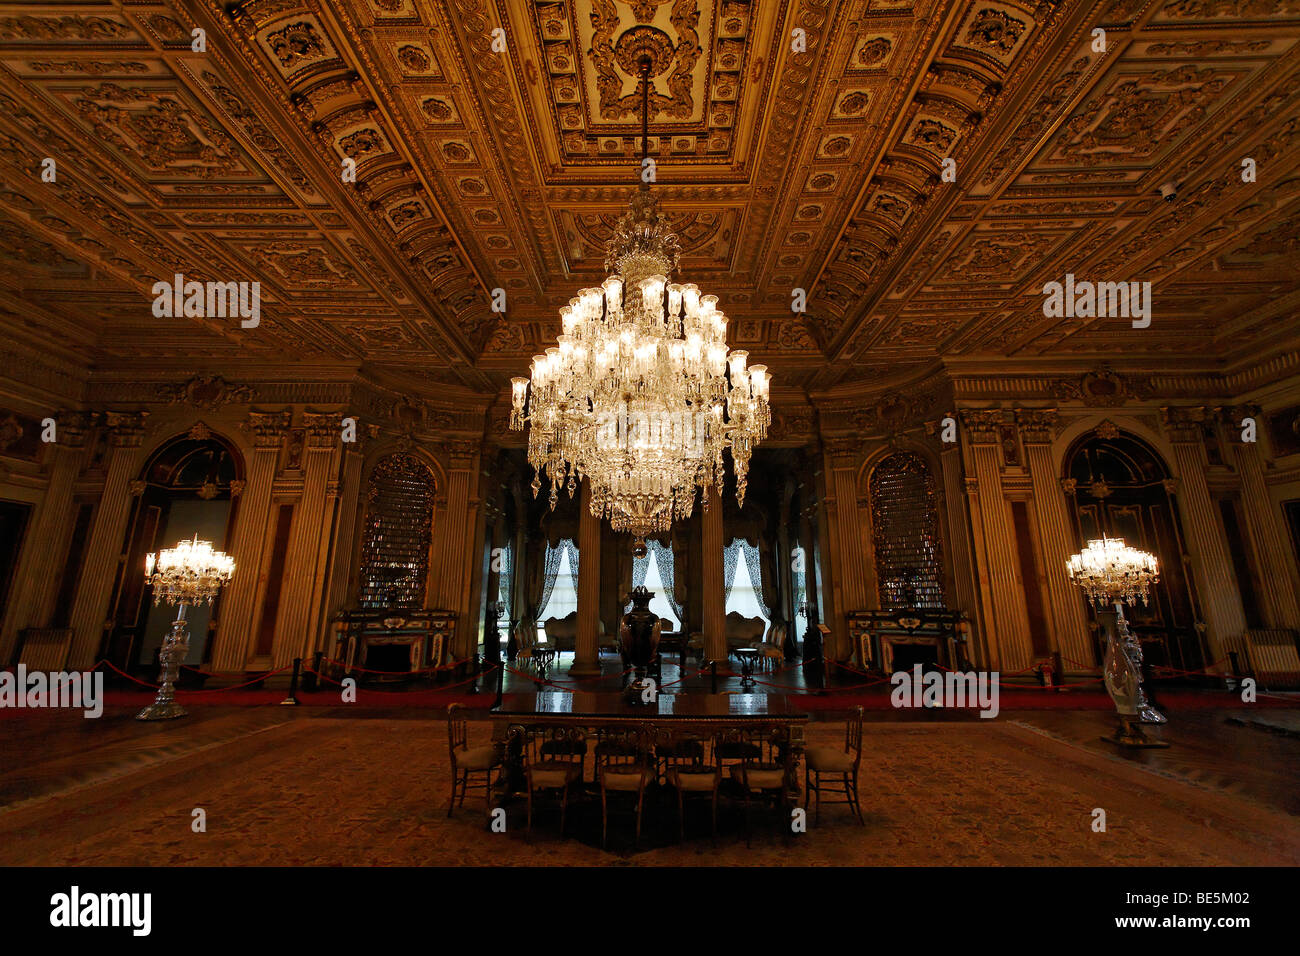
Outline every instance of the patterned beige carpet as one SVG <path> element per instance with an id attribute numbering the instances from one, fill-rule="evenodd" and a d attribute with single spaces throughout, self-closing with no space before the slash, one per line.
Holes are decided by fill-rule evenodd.
<path id="1" fill-rule="evenodd" d="M 1296 818 L 1240 798 L 1167 778 L 1013 724 L 869 724 L 864 735 L 862 790 L 868 825 L 858 827 L 844 806 L 827 806 L 819 824 L 800 836 L 781 835 L 772 821 L 756 818 L 752 849 L 747 849 L 735 814 L 724 814 L 725 833 L 712 842 L 703 816 L 689 818 L 687 842 L 676 845 L 675 816 L 652 806 L 645 847 L 633 853 L 624 822 L 609 853 L 598 848 L 599 804 L 571 810 L 575 837 L 560 838 L 557 814 L 537 818 L 531 840 L 525 839 L 523 804 L 510 804 L 507 833 L 488 833 L 479 801 L 447 819 L 448 766 L 445 725 L 437 721 L 398 719 L 298 719 L 125 772 L 71 792 L 42 797 L 0 813 L 0 865 L 622 865 L 1259 865 L 1300 863 L 1300 825 Z M 807 729 L 810 744 L 836 744 L 843 734 L 840 725 L 814 724 Z M 191 832 L 192 810 L 206 811 L 207 833 Z M 487 742 L 490 725 L 471 723 L 471 743 Z M 1093 809 L 1106 810 L 1107 832 L 1093 832 Z"/>

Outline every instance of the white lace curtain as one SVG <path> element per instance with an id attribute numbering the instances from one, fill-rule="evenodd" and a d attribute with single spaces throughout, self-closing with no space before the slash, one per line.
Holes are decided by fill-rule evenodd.
<path id="1" fill-rule="evenodd" d="M 660 580 L 662 584 L 663 595 L 679 621 L 683 620 L 684 606 L 677 601 L 674 572 L 674 557 L 672 548 L 655 539 L 650 539 L 646 541 L 647 553 L 644 557 L 634 557 L 632 571 L 632 588 L 643 587 L 647 578 L 651 559 L 655 562 Z M 624 609 L 625 613 L 631 609 L 630 601 Z"/>
<path id="2" fill-rule="evenodd" d="M 568 538 L 562 540 L 556 545 L 547 544 L 544 562 L 544 577 L 542 593 L 537 606 L 536 620 L 543 620 L 552 595 L 564 554 L 568 553 L 570 575 L 575 592 L 578 585 L 578 572 L 579 554 L 575 542 Z"/>

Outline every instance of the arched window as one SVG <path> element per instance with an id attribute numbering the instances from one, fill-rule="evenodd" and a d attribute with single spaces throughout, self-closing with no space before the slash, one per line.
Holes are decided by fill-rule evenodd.
<path id="1" fill-rule="evenodd" d="M 1070 496 L 1076 533 L 1076 551 L 1089 540 L 1104 536 L 1124 539 L 1128 545 L 1154 554 L 1160 563 L 1160 577 L 1147 602 L 1126 609 L 1129 626 L 1139 637 L 1148 663 L 1192 671 L 1204 663 L 1191 582 L 1181 559 L 1185 548 L 1168 468 L 1153 449 L 1137 438 L 1108 423 L 1080 438 L 1065 456 L 1064 471 L 1074 491 Z M 1233 566 L 1246 603 L 1253 597 L 1248 557 L 1233 547 Z M 1234 529 L 1236 516 L 1224 513 L 1225 529 Z M 1231 501 L 1219 501 L 1220 508 L 1231 506 Z M 1096 647 L 1098 662 L 1103 649 Z"/>
<path id="2" fill-rule="evenodd" d="M 358 597 L 360 608 L 417 607 L 422 604 L 427 584 L 428 556 L 431 542 L 435 489 L 434 475 L 426 465 L 411 455 L 397 453 L 382 459 L 373 470 L 367 492 Z"/>
<path id="3" fill-rule="evenodd" d="M 939 609 L 946 607 L 933 475 L 922 458 L 908 451 L 889 455 L 877 464 L 870 478 L 870 497 L 876 565 L 881 606 L 888 609 L 909 607 Z"/>

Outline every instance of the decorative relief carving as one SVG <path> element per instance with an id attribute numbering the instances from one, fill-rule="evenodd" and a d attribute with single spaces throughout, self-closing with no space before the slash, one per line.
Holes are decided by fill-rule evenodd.
<path id="1" fill-rule="evenodd" d="M 965 44 L 991 54 L 1001 59 L 1008 57 L 1024 36 L 1028 23 L 999 8 L 985 7 L 975 13 L 964 34 Z"/>
<path id="2" fill-rule="evenodd" d="M 318 25 L 311 21 L 304 20 L 291 23 L 266 35 L 266 43 L 283 69 L 295 68 L 304 62 L 324 58 L 330 54 L 327 45 L 318 32 Z"/>
<path id="3" fill-rule="evenodd" d="M 254 400 L 254 390 L 248 385 L 233 385 L 220 376 L 200 376 L 193 377 L 183 384 L 161 384 L 157 389 L 158 398 L 171 404 L 188 404 L 204 410 L 216 411 L 228 404 L 244 404 Z"/>

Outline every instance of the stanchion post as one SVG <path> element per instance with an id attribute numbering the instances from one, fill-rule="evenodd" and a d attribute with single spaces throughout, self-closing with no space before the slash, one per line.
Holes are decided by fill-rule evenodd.
<path id="1" fill-rule="evenodd" d="M 471 694 L 478 694 L 478 678 L 481 671 L 480 656 L 475 652 L 472 667 L 473 668 L 471 686 L 469 692 Z"/>
<path id="2" fill-rule="evenodd" d="M 1052 679 L 1053 686 L 1060 688 L 1064 684 L 1063 675 L 1063 661 L 1061 652 L 1058 650 L 1052 652 L 1052 664 L 1053 666 Z"/>
<path id="3" fill-rule="evenodd" d="M 503 701 L 503 687 L 505 670 L 504 666 L 498 663 L 497 668 L 496 693 L 492 708 L 499 708 Z"/>
<path id="4" fill-rule="evenodd" d="M 297 706 L 299 702 L 296 697 L 302 661 L 302 658 L 294 658 L 293 663 L 293 669 L 288 697 L 285 700 L 281 701 L 281 705 Z"/>
<path id="5" fill-rule="evenodd" d="M 717 694 L 717 660 L 710 660 L 711 682 L 711 693 Z"/>

